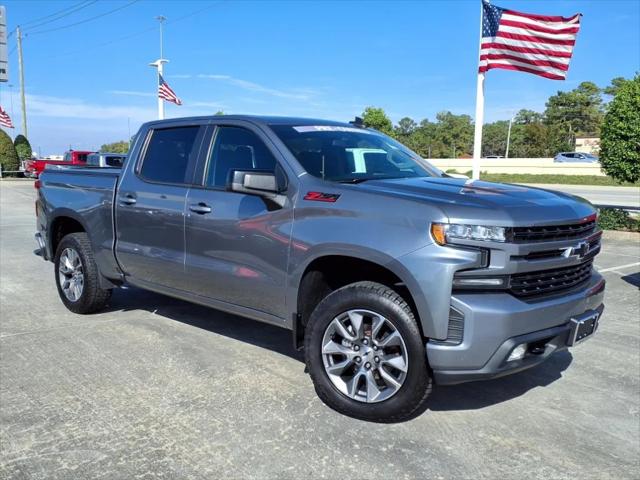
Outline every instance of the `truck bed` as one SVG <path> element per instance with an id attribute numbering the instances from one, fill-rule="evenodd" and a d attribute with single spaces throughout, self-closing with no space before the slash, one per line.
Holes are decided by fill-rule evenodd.
<path id="1" fill-rule="evenodd" d="M 83 225 L 89 236 L 94 248 L 96 262 L 103 273 L 108 275 L 120 276 L 114 254 L 114 197 L 117 183 L 121 172 L 120 168 L 106 168 L 82 166 L 48 166 L 40 177 L 40 188 L 44 187 L 46 191 L 46 201 L 40 204 L 46 211 L 38 213 L 38 219 L 39 227 L 45 235 L 50 235 L 52 226 L 47 224 L 47 219 L 54 218 L 53 211 L 59 214 L 63 212 Z M 53 256 L 53 251 L 48 253 Z"/>

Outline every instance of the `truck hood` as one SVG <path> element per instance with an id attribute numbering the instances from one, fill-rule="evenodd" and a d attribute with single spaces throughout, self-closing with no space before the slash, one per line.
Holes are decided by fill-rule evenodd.
<path id="1" fill-rule="evenodd" d="M 423 201 L 441 208 L 452 223 L 480 223 L 501 226 L 524 226 L 578 221 L 594 213 L 594 207 L 584 199 L 560 192 L 518 185 L 450 178 L 429 177 L 398 179 L 372 180 L 356 185 L 360 189 L 377 193 Z"/>

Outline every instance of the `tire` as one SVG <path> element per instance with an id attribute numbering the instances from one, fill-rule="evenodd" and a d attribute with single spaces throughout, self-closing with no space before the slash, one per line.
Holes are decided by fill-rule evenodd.
<path id="1" fill-rule="evenodd" d="M 305 331 L 305 360 L 317 394 L 326 405 L 340 413 L 363 420 L 382 423 L 392 423 L 406 421 L 422 413 L 426 408 L 426 402 L 432 388 L 432 378 L 428 367 L 423 339 L 412 311 L 404 299 L 393 290 L 381 284 L 370 282 L 357 282 L 334 291 L 321 301 L 312 313 Z M 358 338 L 353 329 L 352 316 L 361 326 L 363 340 L 350 341 L 345 338 Z M 394 328 L 400 339 L 393 333 L 394 347 L 381 346 L 391 337 Z M 386 382 L 391 374 L 394 382 Z M 330 376 L 330 371 L 341 373 Z M 401 369 L 391 367 L 392 362 Z M 380 325 L 379 330 L 375 333 L 376 325 Z M 342 330 L 336 321 L 346 328 Z M 330 354 L 335 349 L 340 353 Z M 342 371 L 344 364 L 349 365 Z"/>
<path id="2" fill-rule="evenodd" d="M 95 262 L 91 245 L 87 234 L 83 232 L 67 234 L 59 243 L 54 259 L 55 268 L 54 272 L 56 284 L 60 298 L 67 309 L 75 313 L 82 314 L 94 313 L 105 307 L 111 295 L 111 289 L 102 289 L 99 284 L 99 273 Z M 73 288 L 74 281 L 79 288 Z"/>

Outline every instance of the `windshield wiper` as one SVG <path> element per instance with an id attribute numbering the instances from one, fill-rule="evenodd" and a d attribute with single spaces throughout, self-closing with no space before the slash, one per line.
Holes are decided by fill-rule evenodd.
<path id="1" fill-rule="evenodd" d="M 352 178 L 336 180 L 339 183 L 343 183 L 356 184 L 375 179 L 376 178 L 358 177 L 356 178 Z"/>
<path id="2" fill-rule="evenodd" d="M 341 183 L 358 184 L 366 181 L 375 180 L 401 179 L 408 178 L 417 178 L 413 176 L 410 176 L 379 175 L 381 176 L 365 177 L 356 177 L 344 179 L 335 180 L 336 182 Z"/>

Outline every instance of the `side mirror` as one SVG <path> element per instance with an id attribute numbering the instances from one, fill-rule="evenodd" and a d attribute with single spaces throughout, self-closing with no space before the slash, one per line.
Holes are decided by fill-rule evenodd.
<path id="1" fill-rule="evenodd" d="M 248 171 L 236 170 L 230 170 L 227 189 L 234 192 L 255 195 L 270 196 L 277 195 L 281 190 L 278 186 L 276 175 L 272 172 L 252 170 Z"/>

